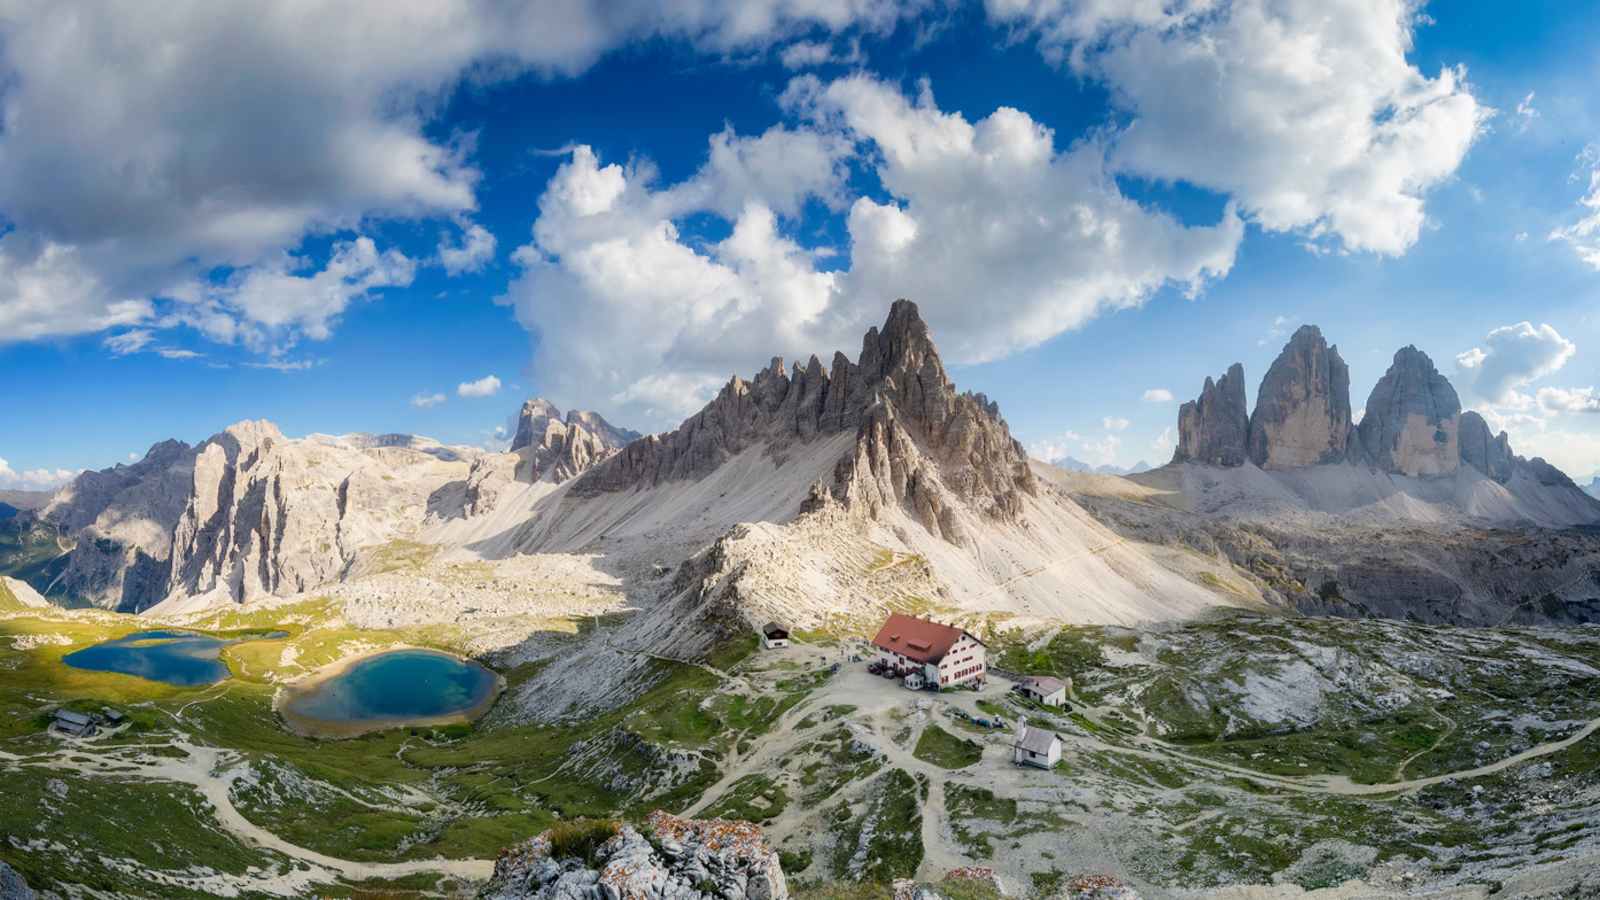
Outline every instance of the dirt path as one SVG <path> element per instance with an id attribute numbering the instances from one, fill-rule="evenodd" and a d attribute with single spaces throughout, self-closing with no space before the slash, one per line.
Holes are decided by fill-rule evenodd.
<path id="1" fill-rule="evenodd" d="M 1456 722 L 1430 707 L 1430 711 L 1436 718 L 1445 723 L 1445 730 L 1430 746 L 1407 757 L 1398 763 L 1392 777 L 1395 782 L 1401 781 L 1404 776 L 1404 770 L 1410 763 L 1419 758 L 1438 749 L 1448 737 L 1452 735 L 1457 727 Z"/>
<path id="2" fill-rule="evenodd" d="M 492 874 L 494 861 L 433 859 L 393 863 L 372 863 L 339 859 L 294 845 L 249 821 L 233 804 L 230 790 L 245 773 L 242 756 L 230 751 L 177 741 L 159 746 L 184 751 L 184 759 L 148 755 L 139 747 L 113 747 L 104 752 L 90 752 L 89 745 L 79 744 L 71 757 L 60 754 L 26 757 L 0 752 L 0 763 L 14 767 L 32 767 L 71 772 L 91 778 L 150 779 L 186 784 L 198 790 L 212 806 L 213 814 L 221 827 L 245 844 L 276 852 L 305 866 L 282 873 L 239 879 L 239 889 L 285 896 L 305 896 L 313 885 L 348 880 L 397 879 L 421 873 L 438 873 L 473 881 L 483 881 Z"/>

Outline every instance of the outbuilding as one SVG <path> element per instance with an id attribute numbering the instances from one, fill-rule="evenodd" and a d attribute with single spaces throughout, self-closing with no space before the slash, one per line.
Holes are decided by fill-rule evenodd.
<path id="1" fill-rule="evenodd" d="M 77 737 L 84 737 L 91 736 L 96 733 L 96 726 L 92 718 L 88 715 L 63 709 L 54 712 L 52 728 L 61 733 Z"/>
<path id="2" fill-rule="evenodd" d="M 1029 727 L 1025 719 L 1019 723 L 1013 746 L 1015 763 L 1045 769 L 1051 769 L 1060 761 L 1062 752 L 1062 743 L 1059 735 L 1042 729 Z"/>
<path id="3" fill-rule="evenodd" d="M 1026 698 L 1049 707 L 1058 707 L 1064 704 L 1066 699 L 1066 686 L 1064 682 L 1052 677 L 1027 677 L 1013 689 Z"/>
<path id="4" fill-rule="evenodd" d="M 763 626 L 761 630 L 763 646 L 767 649 L 775 649 L 789 646 L 790 634 L 787 628 L 775 622 L 770 622 Z"/>

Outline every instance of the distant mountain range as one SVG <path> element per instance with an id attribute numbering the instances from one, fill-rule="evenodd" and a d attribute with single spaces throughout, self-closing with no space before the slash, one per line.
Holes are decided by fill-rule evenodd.
<path id="1" fill-rule="evenodd" d="M 1600 475 L 1596 475 L 1592 480 L 1590 484 L 1585 488 L 1586 492 L 1600 500 Z"/>
<path id="2" fill-rule="evenodd" d="M 1124 467 L 1108 464 L 1095 466 L 1069 456 L 1050 461 L 1055 466 L 1070 471 L 1106 475 L 1114 475 L 1121 476 L 1140 473 L 1148 471 L 1152 468 L 1147 462 L 1140 460 L 1130 467 Z"/>

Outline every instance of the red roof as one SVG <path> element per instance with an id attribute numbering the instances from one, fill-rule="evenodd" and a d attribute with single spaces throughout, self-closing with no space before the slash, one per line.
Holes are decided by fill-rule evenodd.
<path id="1" fill-rule="evenodd" d="M 877 647 L 896 653 L 920 663 L 937 663 L 963 635 L 972 636 L 962 629 L 902 614 L 895 613 L 890 615 L 872 642 Z"/>

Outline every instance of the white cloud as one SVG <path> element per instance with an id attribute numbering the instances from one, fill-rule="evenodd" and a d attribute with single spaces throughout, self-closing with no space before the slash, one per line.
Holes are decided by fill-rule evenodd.
<path id="1" fill-rule="evenodd" d="M 497 241 L 493 234 L 480 225 L 470 222 L 462 222 L 460 241 L 452 243 L 447 234 L 441 234 L 437 251 L 440 263 L 449 275 L 480 271 L 494 257 Z"/>
<path id="2" fill-rule="evenodd" d="M 1600 395 L 1595 387 L 1566 389 L 1553 387 L 1542 387 L 1537 392 L 1536 398 L 1541 409 L 1551 413 L 1600 413 Z"/>
<path id="3" fill-rule="evenodd" d="M 1173 394 L 1170 390 L 1163 388 L 1152 388 L 1143 392 L 1142 399 L 1145 402 L 1158 403 L 1170 403 L 1175 399 Z"/>
<path id="4" fill-rule="evenodd" d="M 1294 231 L 1350 251 L 1402 254 L 1416 241 L 1425 220 L 1424 195 L 1453 175 L 1491 112 L 1473 98 L 1462 68 L 1445 68 L 1430 79 L 1409 62 L 1416 4 L 1410 0 L 1201 0 L 1078 3 L 1061 0 L 987 0 L 990 18 L 1035 36 L 1046 56 L 1107 85 L 1113 100 L 1133 119 L 1112 143 L 1111 162 L 1119 171 L 1159 180 L 1183 181 L 1232 196 L 1245 214 L 1268 231 Z"/>
<path id="5" fill-rule="evenodd" d="M 1585 213 L 1570 225 L 1553 230 L 1547 237 L 1552 241 L 1563 241 L 1569 244 L 1582 262 L 1600 271 L 1600 143 L 1586 147 L 1579 157 L 1581 166 L 1587 169 L 1588 193 L 1578 201 Z M 1575 179 L 1581 176 L 1575 173 Z"/>
<path id="6" fill-rule="evenodd" d="M 1516 126 L 1519 133 L 1525 133 L 1540 116 L 1539 112 L 1534 106 L 1535 92 L 1531 91 L 1515 106 Z"/>
<path id="7" fill-rule="evenodd" d="M 152 332 L 147 329 L 135 329 L 128 331 L 111 335 L 102 341 L 103 346 L 115 356 L 125 356 L 140 352 L 153 342 L 154 338 Z"/>
<path id="8" fill-rule="evenodd" d="M 670 4 L 641 0 L 565 0 L 527 5 L 468 0 L 354 6 L 321 0 L 263 8 L 243 0 L 178 0 L 153 5 L 135 0 L 108 0 L 87 11 L 73 3 L 9 5 L 3 17 L 5 49 L 0 64 L 6 99 L 0 115 L 0 204 L 11 231 L 0 238 L 0 342 L 152 324 L 157 311 L 151 300 L 218 269 L 277 268 L 307 237 L 352 231 L 370 220 L 460 217 L 475 211 L 479 173 L 470 161 L 472 141 L 429 126 L 462 82 L 490 82 L 532 72 L 545 77 L 574 76 L 617 47 L 658 38 L 686 42 L 700 52 L 726 56 L 760 51 L 804 36 L 884 33 L 921 6 L 885 0 L 715 0 Z M 484 241 L 471 232 L 457 264 L 475 261 Z M 208 335 L 227 334 L 220 312 L 213 311 Z"/>
<path id="9" fill-rule="evenodd" d="M 523 271 L 503 298 L 533 333 L 562 337 L 542 342 L 533 366 L 548 390 L 622 419 L 652 426 L 674 424 L 667 410 L 694 411 L 690 400 L 735 372 L 749 373 L 775 352 L 793 358 L 854 347 L 896 296 L 914 297 L 939 335 L 940 347 L 956 363 L 993 359 L 1074 328 L 1107 310 L 1138 306 L 1162 286 L 1177 285 L 1191 295 L 1231 267 L 1243 224 L 1229 211 L 1215 227 L 1187 227 L 1124 196 L 1104 169 L 1100 146 L 1086 142 L 1058 152 L 1052 132 L 1017 110 L 1002 108 L 976 123 L 938 109 L 926 87 L 915 101 L 874 78 L 852 77 L 828 83 L 804 75 L 784 94 L 785 109 L 801 121 L 746 139 L 726 130 L 712 137 L 706 165 L 687 182 L 659 188 L 651 165 L 603 163 L 589 147 L 576 147 L 542 194 L 532 242 L 512 254 Z M 849 268 L 818 271 L 819 252 L 795 242 L 791 221 L 808 198 L 840 203 L 845 159 L 853 153 L 883 185 L 882 200 L 858 196 L 848 206 Z M 728 238 L 712 243 L 681 239 L 677 223 L 704 211 L 720 216 L 732 226 Z M 663 371 L 682 377 L 692 390 L 667 403 Z"/>
<path id="10" fill-rule="evenodd" d="M 1046 462 L 1057 463 L 1071 456 L 1074 447 L 1082 441 L 1082 437 L 1079 433 L 1069 430 L 1055 437 L 1033 441 L 1027 445 L 1028 455 Z"/>
<path id="11" fill-rule="evenodd" d="M 1172 427 L 1167 425 L 1151 443 L 1151 450 L 1160 455 L 1171 454 L 1176 448 L 1177 441 Z"/>
<path id="12" fill-rule="evenodd" d="M 437 392 L 433 393 L 422 392 L 416 394 L 411 398 L 410 403 L 413 407 L 421 409 L 433 408 L 446 402 L 447 398 L 445 394 Z M 466 384 L 461 386 L 465 388 Z"/>
<path id="13" fill-rule="evenodd" d="M 275 357 L 260 361 L 242 363 L 247 368 L 268 370 L 286 373 L 305 371 L 323 364 L 323 360 L 301 359 L 290 359 Z"/>
<path id="14" fill-rule="evenodd" d="M 1280 340 L 1287 332 L 1287 327 L 1292 321 L 1290 317 L 1279 315 L 1274 318 L 1264 337 L 1258 340 L 1258 346 L 1267 346 Z"/>
<path id="15" fill-rule="evenodd" d="M 191 350 L 179 348 L 169 348 L 165 347 L 157 348 L 154 352 L 165 359 L 176 360 L 185 360 L 202 358 L 204 354 Z"/>
<path id="16" fill-rule="evenodd" d="M 1560 370 L 1576 352 L 1576 345 L 1563 337 L 1549 324 L 1534 325 L 1526 321 L 1492 329 L 1485 338 L 1487 349 L 1474 347 L 1456 356 L 1457 363 L 1464 371 L 1472 373 L 1474 386 L 1480 395 L 1498 403 L 1507 403 L 1516 393 L 1515 389 Z"/>
<path id="17" fill-rule="evenodd" d="M 457 394 L 464 398 L 481 398 L 491 396 L 499 392 L 502 385 L 497 376 L 491 374 L 476 380 L 459 384 L 457 388 Z"/>
<path id="18" fill-rule="evenodd" d="M 1102 421 L 1103 427 L 1109 431 L 1122 431 L 1127 429 L 1131 424 L 1129 419 L 1118 417 L 1105 417 Z"/>
<path id="19" fill-rule="evenodd" d="M 1080 444 L 1083 454 L 1083 461 L 1093 465 L 1115 465 L 1120 457 L 1122 440 L 1117 434 L 1106 434 L 1098 438 L 1084 441 Z"/>
<path id="20" fill-rule="evenodd" d="M 38 468 L 20 471 L 14 470 L 5 459 L 0 458 L 0 488 L 19 490 L 52 490 L 65 484 L 80 474 L 81 470 L 55 469 Z"/>
<path id="21" fill-rule="evenodd" d="M 858 65 L 866 61 L 858 39 L 849 42 L 846 48 L 841 50 L 832 43 L 820 41 L 800 41 L 783 48 L 778 55 L 784 68 L 795 70 L 815 67 L 828 64 L 846 66 Z"/>

